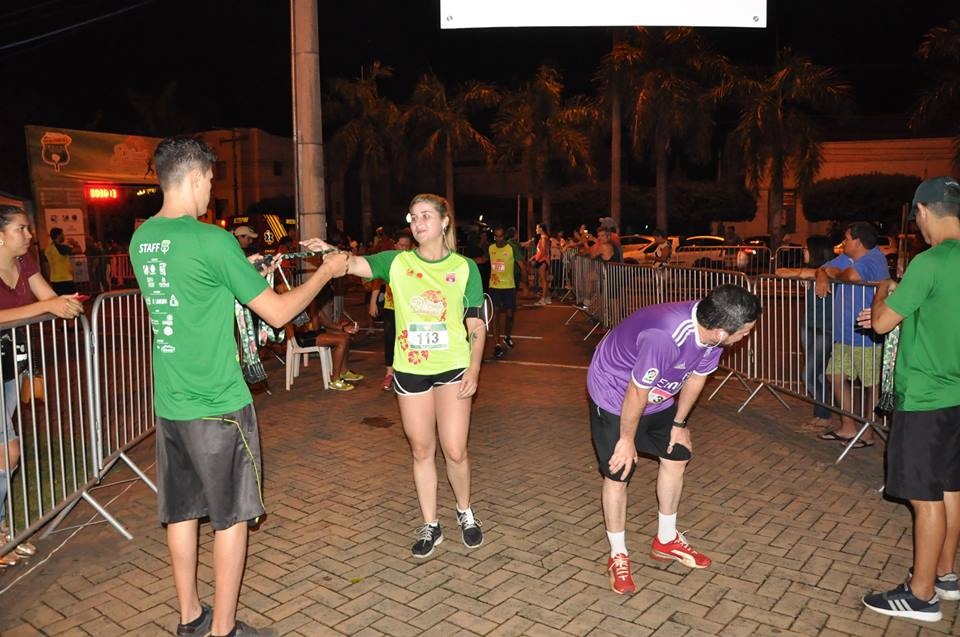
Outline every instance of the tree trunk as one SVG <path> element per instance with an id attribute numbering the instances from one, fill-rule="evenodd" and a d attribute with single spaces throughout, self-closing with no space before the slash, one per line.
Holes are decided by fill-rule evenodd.
<path id="1" fill-rule="evenodd" d="M 365 244 L 372 239 L 373 232 L 373 207 L 370 170 L 366 157 L 362 161 L 360 169 L 360 193 L 361 207 L 362 237 Z"/>
<path id="2" fill-rule="evenodd" d="M 768 228 L 770 235 L 770 248 L 772 255 L 781 244 L 783 235 L 783 202 L 784 180 L 784 160 L 781 154 L 774 154 L 771 164 L 771 175 L 767 206 Z"/>
<path id="3" fill-rule="evenodd" d="M 527 198 L 527 211 L 526 215 L 527 229 L 526 227 L 527 232 L 526 236 L 529 238 L 534 236 L 535 228 L 534 201 L 534 196 L 532 193 L 528 193 Z M 518 227 L 518 237 L 520 230 Z"/>
<path id="4" fill-rule="evenodd" d="M 542 212 L 541 217 L 541 223 L 546 226 L 549 230 L 553 230 L 551 223 L 551 199 L 549 191 L 545 190 L 542 192 L 541 209 Z"/>
<path id="5" fill-rule="evenodd" d="M 668 164 L 667 141 L 659 133 L 655 133 L 655 149 L 654 147 L 656 202 L 656 227 L 665 233 L 669 232 L 669 225 L 667 203 Z"/>
<path id="6" fill-rule="evenodd" d="M 444 163 L 445 177 L 445 186 L 446 198 L 450 209 L 449 212 L 453 214 L 454 208 L 454 187 L 453 157 L 452 140 L 448 137 L 446 138 Z"/>
<path id="7" fill-rule="evenodd" d="M 611 97 L 611 175 L 610 179 L 611 185 L 610 213 L 618 230 L 622 232 L 621 217 L 621 104 L 619 93 L 615 88 Z"/>

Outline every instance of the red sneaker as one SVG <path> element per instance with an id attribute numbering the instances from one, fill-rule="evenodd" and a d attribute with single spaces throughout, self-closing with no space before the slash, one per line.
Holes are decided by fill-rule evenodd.
<path id="1" fill-rule="evenodd" d="M 632 578 L 629 558 L 626 554 L 620 553 L 613 557 L 608 559 L 608 571 L 610 574 L 610 584 L 611 590 L 618 594 L 632 593 L 636 592 L 636 587 Z"/>
<path id="2" fill-rule="evenodd" d="M 661 543 L 656 535 L 653 540 L 651 555 L 654 559 L 665 561 L 675 560 L 691 568 L 707 568 L 712 562 L 710 558 L 689 546 L 682 533 L 677 532 L 677 537 L 670 543 Z"/>

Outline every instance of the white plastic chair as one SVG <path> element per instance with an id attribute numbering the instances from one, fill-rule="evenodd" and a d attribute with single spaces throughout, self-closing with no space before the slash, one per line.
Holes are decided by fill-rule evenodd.
<path id="1" fill-rule="evenodd" d="M 288 338 L 287 343 L 285 368 L 286 372 L 286 390 L 290 390 L 294 379 L 299 376 L 301 355 L 304 367 L 308 367 L 309 354 L 314 353 L 319 354 L 324 388 L 328 390 L 333 367 L 331 347 L 325 346 L 302 346 L 296 342 L 296 338 Z"/>

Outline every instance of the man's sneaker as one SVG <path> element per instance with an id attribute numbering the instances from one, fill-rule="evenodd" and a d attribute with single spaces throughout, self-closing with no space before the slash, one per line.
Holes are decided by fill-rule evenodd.
<path id="1" fill-rule="evenodd" d="M 937 575 L 934 587 L 939 599 L 947 601 L 953 601 L 960 600 L 960 582 L 957 574 L 952 572 L 944 575 Z M 912 568 L 908 570 L 908 579 L 912 579 L 913 573 Z"/>
<path id="2" fill-rule="evenodd" d="M 494 358 L 498 359 L 503 358 L 505 354 L 505 350 L 500 344 L 494 346 Z"/>
<path id="3" fill-rule="evenodd" d="M 238 620 L 237 620 L 233 629 L 228 635 L 231 637 L 277 637 L 278 633 L 274 628 L 254 628 Z M 212 631 L 209 636 L 214 637 Z"/>
<path id="4" fill-rule="evenodd" d="M 461 527 L 463 544 L 468 548 L 476 548 L 482 545 L 483 541 L 483 534 L 481 528 L 481 522 L 475 518 L 471 508 L 463 512 L 457 511 L 457 515 L 458 523 Z"/>
<path id="5" fill-rule="evenodd" d="M 621 553 L 608 559 L 608 571 L 610 575 L 610 586 L 612 591 L 620 595 L 636 592 L 636 587 L 632 578 L 629 557 L 625 554 Z"/>
<path id="6" fill-rule="evenodd" d="M 513 341 L 511 336 L 505 336 L 503 340 L 507 347 L 511 349 L 515 347 L 514 341 Z"/>
<path id="7" fill-rule="evenodd" d="M 349 370 L 346 370 L 341 374 L 340 379 L 345 381 L 352 382 L 356 382 L 360 381 L 364 379 L 364 375 L 355 373 Z"/>
<path id="8" fill-rule="evenodd" d="M 672 542 L 666 543 L 661 543 L 658 537 L 654 536 L 652 547 L 651 556 L 655 559 L 664 561 L 675 560 L 691 568 L 701 569 L 710 566 L 711 562 L 710 558 L 690 547 L 682 533 L 678 532 L 675 538 Z"/>
<path id="9" fill-rule="evenodd" d="M 206 637 L 210 632 L 213 616 L 211 607 L 201 603 L 201 614 L 193 621 L 187 624 L 178 624 L 175 634 L 179 637 L 193 636 L 202 637 Z"/>
<path id="10" fill-rule="evenodd" d="M 340 391 L 351 391 L 356 388 L 351 384 L 341 379 L 329 382 L 328 388 L 333 390 Z"/>
<path id="11" fill-rule="evenodd" d="M 435 546 L 441 544 L 444 538 L 439 523 L 435 524 L 426 524 L 418 529 L 418 538 L 411 550 L 412 556 L 416 558 L 424 558 L 428 557 L 433 553 Z"/>
<path id="12" fill-rule="evenodd" d="M 884 615 L 930 622 L 940 621 L 942 617 L 938 598 L 936 593 L 931 601 L 924 601 L 917 598 L 911 591 L 908 584 L 904 583 L 889 592 L 871 594 L 863 597 L 862 601 L 867 608 Z"/>

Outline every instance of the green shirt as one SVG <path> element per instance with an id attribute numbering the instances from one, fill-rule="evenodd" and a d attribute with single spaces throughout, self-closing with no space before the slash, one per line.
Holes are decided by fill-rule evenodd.
<path id="1" fill-rule="evenodd" d="M 252 398 L 242 376 L 234 330 L 234 298 L 246 304 L 266 289 L 267 283 L 247 261 L 235 238 L 220 227 L 200 222 L 191 216 L 172 218 L 152 217 L 137 229 L 130 242 L 130 257 L 141 292 L 149 312 L 154 338 L 153 355 L 155 411 L 158 416 L 172 420 L 189 420 L 229 413 L 250 404 Z"/>
<path id="2" fill-rule="evenodd" d="M 395 346 L 394 367 L 399 372 L 429 375 L 470 366 L 470 351 L 464 319 L 465 308 L 480 307 L 484 301 L 480 273 L 474 261 L 452 252 L 439 261 L 428 261 L 421 258 L 415 250 L 405 252 L 387 251 L 365 257 L 372 269 L 372 277 L 384 280 L 390 284 L 394 299 L 397 337 Z"/>
<path id="3" fill-rule="evenodd" d="M 904 411 L 926 411 L 960 405 L 960 333 L 956 326 L 960 310 L 960 240 L 947 240 L 917 255 L 911 262 L 901 282 L 885 302 L 890 308 L 903 317 L 895 370 L 895 391 L 897 398 L 897 409 Z"/>

